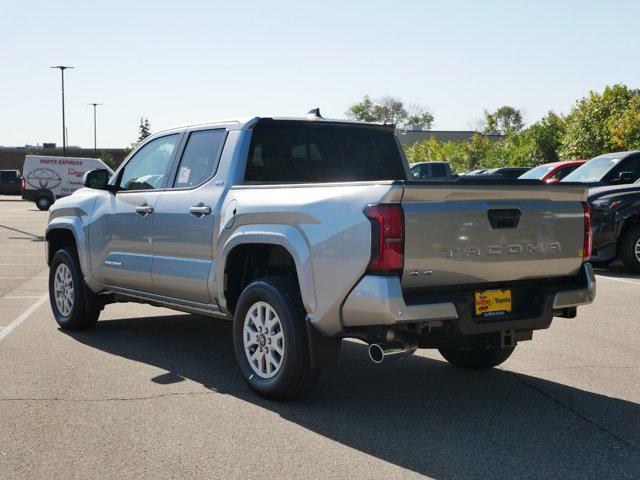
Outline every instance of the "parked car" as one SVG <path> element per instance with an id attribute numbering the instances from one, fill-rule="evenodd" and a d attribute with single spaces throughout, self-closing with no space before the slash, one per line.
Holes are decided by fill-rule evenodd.
<path id="1" fill-rule="evenodd" d="M 627 184 L 633 183 L 640 178 L 640 151 L 632 151 L 603 154 L 588 161 L 561 180 L 564 182 L 580 182 L 590 187 Z"/>
<path id="2" fill-rule="evenodd" d="M 540 180 L 548 183 L 554 183 L 560 181 L 570 173 L 586 162 L 585 160 L 554 162 L 541 165 L 531 169 L 524 173 L 518 178 L 522 179 Z"/>
<path id="3" fill-rule="evenodd" d="M 20 195 L 22 187 L 22 178 L 21 174 L 19 170 L 0 170 L 0 194 L 5 195 Z"/>
<path id="4" fill-rule="evenodd" d="M 96 169 L 104 169 L 113 173 L 109 167 L 97 158 L 64 157 L 33 155 L 27 155 L 23 166 L 22 199 L 35 202 L 38 209 L 46 211 L 58 199 L 69 195 L 83 186 L 83 177 L 86 172 Z"/>
<path id="5" fill-rule="evenodd" d="M 111 177 L 106 169 L 86 173 L 84 188 L 51 206 L 46 236 L 50 300 L 55 319 L 62 329 L 85 329 L 94 325 L 106 303 L 136 301 L 233 321 L 233 343 L 239 368 L 247 384 L 259 394 L 273 399 L 297 396 L 310 388 L 322 367 L 336 361 L 342 338 L 358 338 L 368 343 L 369 358 L 377 363 L 404 357 L 419 348 L 437 348 L 451 364 L 468 369 L 490 368 L 506 361 L 520 341 L 531 340 L 533 330 L 549 328 L 553 317 L 575 317 L 577 306 L 594 301 L 595 277 L 588 261 L 591 237 L 585 188 L 571 184 L 558 187 L 503 180 L 455 177 L 436 181 L 413 180 L 394 134 L 394 126 L 324 119 L 314 110 L 304 119 L 257 118 L 174 129 L 155 134 L 141 143 Z"/>
<path id="6" fill-rule="evenodd" d="M 620 258 L 626 268 L 636 272 L 640 272 L 640 182 L 629 185 L 602 187 L 590 189 L 589 194 L 589 201 L 592 211 L 593 237 L 593 249 L 590 261 L 596 266 L 604 267 Z"/>
<path id="7" fill-rule="evenodd" d="M 447 178 L 453 176 L 449 162 L 418 162 L 420 163 L 411 164 L 411 173 L 415 179 Z"/>
<path id="8" fill-rule="evenodd" d="M 518 178 L 523 174 L 530 170 L 531 167 L 503 167 L 487 170 L 480 175 L 484 175 L 502 178 L 510 179 L 514 179 Z"/>

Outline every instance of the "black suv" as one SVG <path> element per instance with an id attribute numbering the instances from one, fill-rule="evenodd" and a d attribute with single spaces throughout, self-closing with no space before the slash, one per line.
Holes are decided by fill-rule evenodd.
<path id="1" fill-rule="evenodd" d="M 22 188 L 22 177 L 19 170 L 0 170 L 0 194 L 7 195 L 20 195 Z"/>
<path id="2" fill-rule="evenodd" d="M 588 200 L 592 211 L 593 250 L 590 260 L 594 266 L 604 267 L 618 258 L 622 260 L 626 268 L 636 272 L 640 272 L 640 182 L 628 185 L 590 188 Z"/>

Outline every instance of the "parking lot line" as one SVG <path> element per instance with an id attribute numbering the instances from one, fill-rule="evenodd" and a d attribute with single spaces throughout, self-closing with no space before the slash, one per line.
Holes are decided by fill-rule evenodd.
<path id="1" fill-rule="evenodd" d="M 4 328 L 0 330 L 0 341 L 7 337 L 11 332 L 27 319 L 41 306 L 42 306 L 49 297 L 48 293 L 41 296 L 38 301 L 33 304 L 19 316 Z"/>

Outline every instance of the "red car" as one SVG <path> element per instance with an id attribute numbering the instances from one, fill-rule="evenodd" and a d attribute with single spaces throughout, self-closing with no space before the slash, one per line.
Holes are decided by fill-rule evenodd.
<path id="1" fill-rule="evenodd" d="M 578 160 L 574 161 L 570 161 L 547 163 L 534 168 L 528 171 L 519 177 L 519 179 L 535 179 L 544 181 L 548 183 L 554 183 L 559 181 L 586 162 L 586 160 Z"/>

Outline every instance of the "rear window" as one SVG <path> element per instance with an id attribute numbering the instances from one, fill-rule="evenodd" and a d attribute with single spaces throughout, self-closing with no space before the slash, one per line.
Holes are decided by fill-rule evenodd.
<path id="1" fill-rule="evenodd" d="M 0 173 L 0 181 L 3 182 L 10 182 L 16 180 L 18 177 L 16 172 L 14 171 L 3 171 L 1 172 Z"/>
<path id="2" fill-rule="evenodd" d="M 522 179 L 535 179 L 540 180 L 546 176 L 555 166 L 541 165 L 530 170 L 522 174 L 519 178 Z"/>
<path id="3" fill-rule="evenodd" d="M 448 176 L 448 171 L 445 165 L 443 164 L 432 164 L 431 167 L 431 172 L 433 177 L 444 177 Z"/>
<path id="4" fill-rule="evenodd" d="M 317 123 L 302 121 L 260 121 L 253 131 L 245 176 L 245 183 L 311 183 L 386 180 L 400 180 L 406 178 L 403 161 L 391 130 L 381 128 L 352 125 Z"/>

